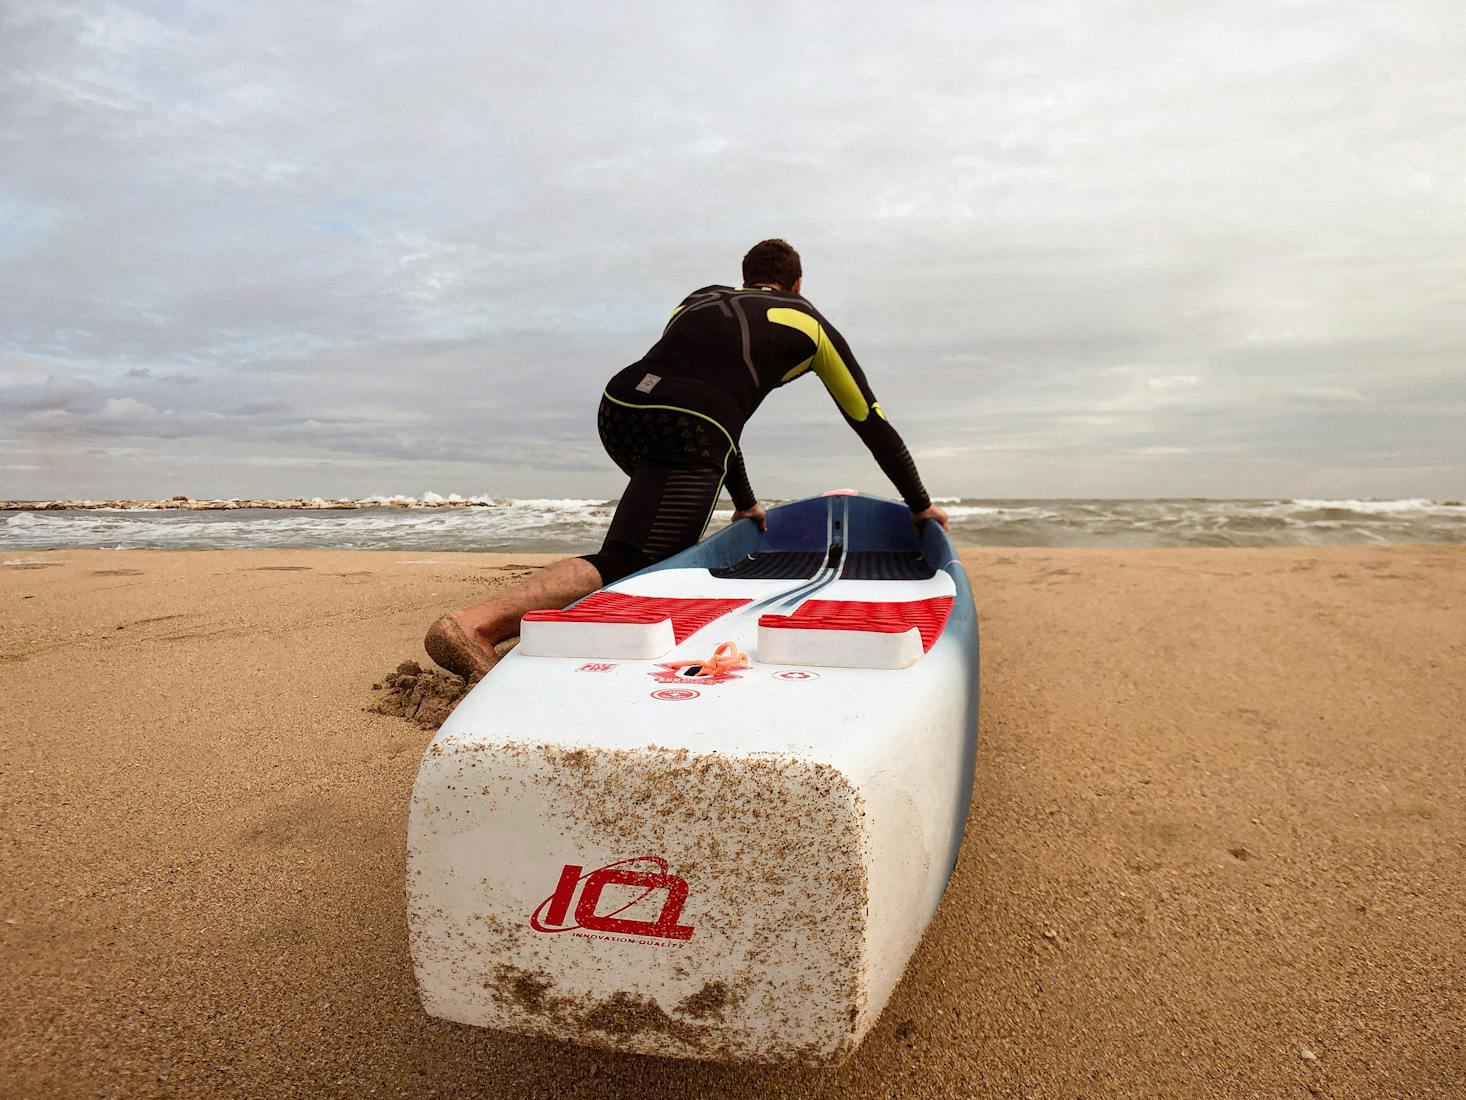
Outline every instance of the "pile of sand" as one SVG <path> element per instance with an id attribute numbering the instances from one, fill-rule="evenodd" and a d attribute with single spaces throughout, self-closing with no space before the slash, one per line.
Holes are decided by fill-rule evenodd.
<path id="1" fill-rule="evenodd" d="M 457 675 L 443 671 L 425 671 L 415 660 L 405 660 L 381 681 L 372 685 L 373 690 L 385 692 L 368 710 L 377 713 L 404 718 L 425 729 L 438 729 L 472 685 Z"/>

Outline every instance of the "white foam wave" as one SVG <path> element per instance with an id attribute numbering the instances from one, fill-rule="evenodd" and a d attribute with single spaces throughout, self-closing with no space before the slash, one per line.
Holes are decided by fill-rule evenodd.
<path id="1" fill-rule="evenodd" d="M 1032 506 L 1014 506 L 1006 507 L 991 505 L 977 505 L 970 504 L 949 506 L 946 510 L 950 520 L 979 517 L 1007 517 L 1015 519 L 1041 519 L 1050 517 L 1055 514 L 1051 509 Z"/>
<path id="2" fill-rule="evenodd" d="M 582 551 L 598 545 L 614 509 L 614 502 L 569 498 L 487 501 L 482 506 L 455 508 L 412 508 L 396 503 L 351 510 L 88 510 L 16 513 L 6 519 L 3 541 L 6 548 L 27 549 L 58 547 L 169 548 L 223 547 L 494 550 L 514 548 Z"/>
<path id="3" fill-rule="evenodd" d="M 1297 508 L 1305 510 L 1327 510 L 1350 511 L 1366 514 L 1402 514 L 1444 511 L 1460 511 L 1463 506 L 1422 498 L 1406 498 L 1389 500 L 1367 499 L 1297 499 L 1286 502 Z"/>

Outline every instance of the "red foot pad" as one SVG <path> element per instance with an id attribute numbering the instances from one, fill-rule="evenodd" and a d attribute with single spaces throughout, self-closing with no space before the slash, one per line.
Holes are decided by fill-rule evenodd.
<path id="1" fill-rule="evenodd" d="M 760 627 L 814 630 L 849 630 L 879 633 L 903 633 L 915 626 L 920 632 L 924 652 L 929 651 L 941 633 L 953 605 L 953 597 L 935 597 L 916 601 L 871 601 L 809 600 L 798 607 L 792 615 L 763 615 L 758 622 Z"/>
<path id="2" fill-rule="evenodd" d="M 745 599 L 643 597 L 601 590 L 567 609 L 555 611 L 534 611 L 524 614 L 523 619 L 528 621 L 650 624 L 671 619 L 675 641 L 680 644 L 684 639 L 714 620 L 752 601 Z"/>

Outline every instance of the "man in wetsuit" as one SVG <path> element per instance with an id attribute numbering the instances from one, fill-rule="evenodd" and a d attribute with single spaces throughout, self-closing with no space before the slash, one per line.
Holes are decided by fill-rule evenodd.
<path id="1" fill-rule="evenodd" d="M 932 504 L 902 439 L 888 421 L 844 339 L 801 294 L 802 272 L 798 252 L 777 238 L 757 243 L 743 259 L 743 286 L 712 285 L 693 292 L 674 311 L 658 341 L 641 360 L 616 374 L 607 385 L 598 413 L 599 434 L 607 453 L 630 478 L 599 552 L 557 562 L 504 593 L 439 619 L 424 638 L 428 654 L 440 665 L 469 679 L 484 674 L 497 659 L 493 645 L 518 634 L 520 617 L 532 609 L 557 608 L 693 545 L 701 538 L 725 483 L 735 505 L 734 521 L 748 519 L 764 527 L 764 514 L 749 484 L 738 442 L 745 424 L 770 392 L 809 373 L 820 378 L 846 419 L 904 498 L 917 523 L 933 520 L 947 526 L 946 512 Z"/>

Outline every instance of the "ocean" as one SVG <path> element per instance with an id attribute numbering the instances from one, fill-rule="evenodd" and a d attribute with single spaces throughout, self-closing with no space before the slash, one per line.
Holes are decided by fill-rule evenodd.
<path id="1" fill-rule="evenodd" d="M 419 499 L 401 497 L 346 510 L 236 508 L 231 510 L 119 509 L 0 511 L 0 552 L 74 548 L 235 549 L 248 548 L 302 548 L 579 553 L 598 547 L 615 507 L 615 500 L 573 499 L 485 500 L 451 508 L 435 493 Z M 1272 500 L 999 500 L 938 498 L 950 515 L 953 540 L 962 545 L 1014 547 L 1255 547 L 1296 545 L 1466 543 L 1466 508 L 1461 501 L 1276 499 Z M 726 504 L 714 515 L 712 530 L 726 523 L 732 511 Z"/>

